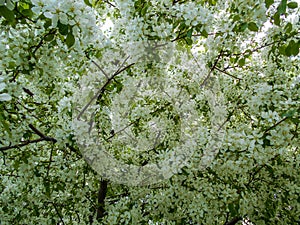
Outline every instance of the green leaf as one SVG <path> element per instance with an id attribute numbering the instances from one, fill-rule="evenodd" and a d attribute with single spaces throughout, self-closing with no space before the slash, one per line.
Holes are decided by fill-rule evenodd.
<path id="1" fill-rule="evenodd" d="M 6 6 L 0 6 L 0 16 L 3 16 L 7 21 L 11 22 L 15 22 L 15 18 L 14 11 L 10 11 Z"/>
<path id="2" fill-rule="evenodd" d="M 10 133 L 11 132 L 10 129 L 10 123 L 8 121 L 4 120 L 3 119 L 2 124 L 6 132 Z"/>
<path id="3" fill-rule="evenodd" d="M 187 36 L 189 38 L 191 38 L 192 37 L 193 29 L 192 27 L 187 33 L 186 37 Z"/>
<path id="4" fill-rule="evenodd" d="M 193 42 L 191 38 L 186 38 L 185 40 L 188 45 L 192 45 Z"/>
<path id="5" fill-rule="evenodd" d="M 241 23 L 239 28 L 238 31 L 241 32 L 245 31 L 247 29 L 248 25 L 247 23 Z"/>
<path id="6" fill-rule="evenodd" d="M 238 62 L 238 65 L 241 66 L 241 67 L 245 65 L 245 58 L 241 58 Z"/>
<path id="7" fill-rule="evenodd" d="M 286 47 L 287 46 L 283 45 L 278 48 L 280 54 L 282 55 L 286 55 L 285 51 Z"/>
<path id="8" fill-rule="evenodd" d="M 92 5 L 89 0 L 84 0 L 85 4 L 88 6 L 92 7 Z"/>
<path id="9" fill-rule="evenodd" d="M 209 0 L 209 4 L 213 6 L 217 5 L 216 4 L 216 1 L 214 0 Z"/>
<path id="10" fill-rule="evenodd" d="M 267 8 L 269 8 L 274 2 L 274 0 L 265 0 L 266 9 Z"/>
<path id="11" fill-rule="evenodd" d="M 75 39 L 72 33 L 68 33 L 67 37 L 66 37 L 65 41 L 68 47 L 69 48 L 73 46 L 75 42 Z"/>
<path id="12" fill-rule="evenodd" d="M 50 182 L 48 181 L 44 181 L 45 193 L 47 197 L 50 197 L 51 195 L 51 191 Z"/>
<path id="13" fill-rule="evenodd" d="M 20 2 L 19 0 L 18 5 L 19 8 L 24 10 L 25 9 L 29 9 L 30 7 L 30 5 L 29 4 L 25 2 Z"/>
<path id="14" fill-rule="evenodd" d="M 291 2 L 287 4 L 288 8 L 294 9 L 298 7 L 298 3 L 296 2 Z"/>
<path id="15" fill-rule="evenodd" d="M 292 30 L 292 25 L 289 21 L 289 24 L 288 22 L 284 29 L 286 33 L 290 33 Z"/>
<path id="16" fill-rule="evenodd" d="M 183 30 L 186 26 L 185 22 L 182 22 L 179 26 L 178 30 L 179 28 L 179 30 Z"/>
<path id="17" fill-rule="evenodd" d="M 67 35 L 68 33 L 69 26 L 61 23 L 62 22 L 58 21 L 58 25 L 57 25 L 59 29 L 59 33 L 63 35 Z"/>
<path id="18" fill-rule="evenodd" d="M 230 60 L 231 63 L 236 63 L 237 61 L 237 57 L 231 57 Z"/>
<path id="19" fill-rule="evenodd" d="M 235 21 L 239 21 L 240 19 L 240 15 L 235 15 L 233 18 L 234 23 Z"/>
<path id="20" fill-rule="evenodd" d="M 33 13 L 32 10 L 28 9 L 24 9 L 22 12 L 23 15 L 29 18 L 32 18 L 33 17 Z"/>
<path id="21" fill-rule="evenodd" d="M 238 207 L 239 209 L 238 205 L 236 205 L 233 203 L 229 203 L 228 207 L 229 211 L 233 217 L 234 216 L 237 215 L 238 211 Z"/>
<path id="22" fill-rule="evenodd" d="M 285 50 L 286 57 L 287 56 L 293 56 L 291 55 L 295 56 L 298 55 L 299 51 L 299 44 L 297 43 L 293 40 L 291 40 Z"/>
<path id="23" fill-rule="evenodd" d="M 277 12 L 276 12 L 273 17 L 274 21 L 274 24 L 278 26 L 280 26 L 280 14 Z"/>
<path id="24" fill-rule="evenodd" d="M 281 14 L 285 14 L 286 12 L 287 0 L 282 0 L 280 4 L 277 9 L 277 11 L 281 16 Z"/>
<path id="25" fill-rule="evenodd" d="M 147 12 L 148 7 L 149 8 L 148 4 L 144 4 L 146 5 L 142 8 L 141 13 L 142 16 L 145 16 Z"/>
<path id="26" fill-rule="evenodd" d="M 248 24 L 248 29 L 251 31 L 257 32 L 259 28 L 258 27 L 256 23 L 252 22 L 251 22 L 249 23 Z"/>
<path id="27" fill-rule="evenodd" d="M 201 35 L 206 38 L 208 37 L 208 34 L 206 30 L 204 28 L 201 32 Z"/>
<path id="28" fill-rule="evenodd" d="M 45 19 L 44 27 L 45 29 L 49 28 L 52 24 L 52 21 L 49 19 Z"/>
<path id="29" fill-rule="evenodd" d="M 55 35 L 53 34 L 48 34 L 50 35 L 46 35 L 44 39 L 44 40 L 48 42 L 53 40 Z"/>
<path id="30" fill-rule="evenodd" d="M 289 118 L 294 116 L 294 114 L 298 111 L 294 109 L 295 110 L 290 110 L 282 114 L 282 117 L 288 117 Z"/>

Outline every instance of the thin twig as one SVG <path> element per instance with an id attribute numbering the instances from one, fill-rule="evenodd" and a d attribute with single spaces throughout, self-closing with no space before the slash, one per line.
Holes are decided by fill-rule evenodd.
<path id="1" fill-rule="evenodd" d="M 104 2 L 115 8 L 116 6 L 110 2 L 106 0 Z"/>
<path id="2" fill-rule="evenodd" d="M 104 74 L 107 79 L 109 79 L 109 77 L 105 71 L 93 60 L 91 62 Z"/>
<path id="3" fill-rule="evenodd" d="M 268 133 L 267 132 L 271 130 L 277 126 L 281 123 L 285 121 L 285 120 L 289 118 L 287 117 L 286 117 L 282 119 L 276 123 L 272 126 L 268 128 L 264 131 L 264 134 Z"/>
<path id="4" fill-rule="evenodd" d="M 45 38 L 49 35 L 54 34 L 56 33 L 56 29 L 51 29 L 48 33 L 44 35 L 38 44 L 34 46 L 31 46 L 30 49 L 34 48 L 33 52 L 32 53 L 34 56 L 37 51 L 44 43 Z"/>
<path id="5" fill-rule="evenodd" d="M 205 85 L 207 81 L 210 77 L 214 69 L 216 68 L 217 64 L 219 61 L 223 53 L 223 51 L 221 50 L 218 56 L 213 65 L 208 74 L 204 80 L 201 84 L 200 87 L 203 87 Z"/>
<path id="6" fill-rule="evenodd" d="M 55 204 L 56 203 L 51 202 L 54 207 L 55 210 L 58 216 L 59 217 L 62 224 L 65 225 L 64 221 L 63 220 L 62 216 L 59 212 Z"/>
<path id="7" fill-rule="evenodd" d="M 130 57 L 131 56 L 127 56 L 127 57 L 123 62 L 116 72 L 114 74 L 118 73 L 125 64 L 126 62 Z"/>
<path id="8" fill-rule="evenodd" d="M 78 121 L 80 118 L 87 109 L 92 103 L 93 101 L 97 99 L 101 99 L 103 95 L 106 88 L 115 77 L 116 76 L 136 63 L 132 63 L 127 66 L 121 69 L 118 69 L 105 83 L 102 87 L 92 98 L 84 107 L 81 111 L 77 117 Z"/>
<path id="9" fill-rule="evenodd" d="M 26 93 L 31 97 L 35 96 L 34 95 L 29 89 L 23 87 L 24 92 Z"/>
<path id="10" fill-rule="evenodd" d="M 233 78 L 238 80 L 242 80 L 242 79 L 235 76 L 229 73 L 224 70 L 219 69 L 221 68 L 215 67 L 216 70 L 229 76 Z"/>
<path id="11" fill-rule="evenodd" d="M 3 151 L 11 149 L 19 148 L 27 145 L 32 143 L 36 143 L 44 141 L 47 141 L 43 138 L 38 139 L 25 141 L 22 142 L 22 143 L 15 145 L 11 145 L 3 147 L 0 148 L 0 151 Z"/>
<path id="12" fill-rule="evenodd" d="M 3 151 L 11 149 L 18 148 L 25 146 L 32 143 L 36 143 L 44 141 L 47 141 L 55 143 L 58 141 L 55 138 L 49 137 L 45 135 L 35 127 L 31 124 L 29 124 L 29 126 L 37 135 L 41 137 L 41 138 L 33 140 L 28 140 L 16 145 L 11 145 L 3 147 L 0 148 L 0 151 Z"/>

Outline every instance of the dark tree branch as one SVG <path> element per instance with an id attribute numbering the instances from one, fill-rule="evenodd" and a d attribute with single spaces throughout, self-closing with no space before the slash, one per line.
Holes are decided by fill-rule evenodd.
<path id="1" fill-rule="evenodd" d="M 63 220 L 62 216 L 58 210 L 55 203 L 51 202 L 54 207 L 55 210 L 60 220 L 62 225 L 66 225 L 65 224 Z"/>
<path id="2" fill-rule="evenodd" d="M 221 58 L 222 54 L 223 56 L 223 51 L 221 50 L 218 56 L 210 70 L 208 74 L 204 80 L 201 84 L 200 87 L 203 87 L 206 83 L 208 79 L 209 79 L 211 75 L 214 70 L 215 69 L 216 69 L 217 64 Z"/>
<path id="3" fill-rule="evenodd" d="M 97 198 L 98 203 L 97 210 L 97 214 L 96 218 L 99 219 L 103 218 L 105 214 L 105 201 L 107 190 L 108 181 L 106 180 L 102 180 L 100 183 L 100 187 L 98 193 L 98 200 Z"/>
<path id="4" fill-rule="evenodd" d="M 105 140 L 108 141 L 114 137 L 118 134 L 125 130 L 132 125 L 137 123 L 137 121 L 134 121 L 128 124 L 128 125 L 121 129 L 115 132 L 116 131 L 112 131 L 110 136 Z"/>
<path id="5" fill-rule="evenodd" d="M 107 0 L 104 0 L 104 2 L 115 8 L 116 6 L 112 3 Z"/>
<path id="6" fill-rule="evenodd" d="M 179 32 L 176 38 L 170 41 L 173 42 L 177 41 L 186 37 L 184 34 L 184 33 Z"/>
<path id="7" fill-rule="evenodd" d="M 30 47 L 31 49 L 34 48 L 32 54 L 35 55 L 35 54 L 40 47 L 44 44 L 44 41 L 46 37 L 52 34 L 55 34 L 56 33 L 56 29 L 52 29 L 46 34 L 45 34 L 37 45 Z"/>
<path id="8" fill-rule="evenodd" d="M 11 145 L 3 147 L 0 148 L 0 151 L 3 151 L 11 149 L 19 148 L 27 145 L 32 143 L 36 143 L 44 141 L 47 141 L 43 138 L 39 138 L 41 139 L 30 140 L 24 141 L 22 143 L 15 145 Z"/>
<path id="9" fill-rule="evenodd" d="M 58 142 L 57 141 L 55 138 L 49 137 L 45 135 L 31 124 L 29 124 L 29 126 L 35 133 L 46 141 L 50 141 L 54 143 Z"/>
<path id="10" fill-rule="evenodd" d="M 107 87 L 114 78 L 125 70 L 129 68 L 135 64 L 136 63 L 132 63 L 122 68 L 122 67 L 126 60 L 125 60 L 121 67 L 109 78 L 101 88 L 92 98 L 85 106 L 78 115 L 77 117 L 78 121 L 80 118 L 87 109 L 92 103 L 94 100 L 99 99 L 97 100 L 101 99 Z"/>
<path id="11" fill-rule="evenodd" d="M 47 141 L 55 143 L 58 141 L 55 138 L 49 137 L 45 135 L 31 124 L 29 124 L 29 126 L 37 135 L 41 137 L 41 138 L 33 140 L 28 140 L 16 145 L 11 145 L 3 147 L 0 148 L 0 151 L 3 151 L 11 149 L 18 148 L 28 145 L 32 143 L 36 143 L 44 141 Z"/>
<path id="12" fill-rule="evenodd" d="M 279 42 L 281 41 L 279 40 L 280 41 L 276 41 L 269 43 L 267 43 L 263 45 L 253 49 L 249 51 L 249 50 L 244 51 L 244 52 L 232 54 L 227 54 L 224 56 L 238 56 L 247 54 L 251 54 L 260 50 L 266 47 L 270 46 Z"/>
<path id="13" fill-rule="evenodd" d="M 23 91 L 29 95 L 31 97 L 35 96 L 34 95 L 29 89 L 23 87 Z"/>
<path id="14" fill-rule="evenodd" d="M 90 61 L 104 74 L 107 79 L 109 79 L 109 77 L 105 71 L 93 60 Z"/>
<path id="15" fill-rule="evenodd" d="M 229 76 L 233 78 L 238 80 L 242 80 L 242 79 L 235 76 L 229 73 L 224 70 L 219 69 L 221 68 L 215 67 L 216 70 Z"/>
<path id="16" fill-rule="evenodd" d="M 13 77 L 8 81 L 11 82 L 15 82 L 17 77 L 19 74 L 20 72 L 19 67 L 19 65 L 13 73 Z"/>
<path id="17" fill-rule="evenodd" d="M 282 119 L 276 123 L 272 126 L 268 128 L 264 131 L 264 135 L 265 134 L 277 126 L 283 122 L 290 117 L 286 117 Z"/>
<path id="18" fill-rule="evenodd" d="M 173 0 L 172 5 L 174 5 L 178 3 L 179 4 L 186 2 L 186 0 Z"/>

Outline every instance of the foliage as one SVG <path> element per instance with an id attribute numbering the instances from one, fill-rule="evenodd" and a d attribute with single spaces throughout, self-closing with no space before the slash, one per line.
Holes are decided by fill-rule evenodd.
<path id="1" fill-rule="evenodd" d="M 299 224 L 300 207 L 299 188 L 300 179 L 299 175 L 300 69 L 299 57 L 300 37 L 299 5 L 296 1 L 274 0 L 245 1 L 237 0 L 220 1 L 150 0 L 79 1 L 71 0 L 0 0 L 0 147 L 1 153 L 0 168 L 1 184 L 0 224 L 233 224 L 240 222 L 258 224 Z M 97 99 L 95 121 L 98 134 L 111 155 L 127 164 L 142 166 L 160 159 L 161 155 L 168 155 L 180 135 L 180 128 L 193 137 L 196 142 L 191 142 L 192 156 L 175 174 L 160 182 L 142 186 L 134 186 L 119 184 L 112 178 L 97 174 L 84 159 L 82 145 L 75 136 L 84 132 L 87 124 L 82 124 L 74 130 L 73 118 L 80 112 L 78 104 L 88 103 L 86 98 L 73 99 L 83 87 L 100 88 L 101 92 Z M 184 93 L 178 100 L 183 101 L 187 109 L 193 108 L 198 117 L 190 117 L 206 129 L 185 130 L 185 122 L 180 116 L 184 112 L 169 100 L 146 86 L 143 92 L 136 94 L 136 80 L 153 82 L 151 88 L 158 88 L 161 83 L 154 83 L 166 76 L 177 85 L 173 86 L 166 82 L 164 91 L 174 97 L 179 91 Z M 212 160 L 206 167 L 201 166 L 202 157 L 211 146 L 213 126 L 222 110 L 226 111 L 226 118 L 217 124 L 225 136 Z M 147 131 L 147 122 L 156 117 L 158 123 L 167 134 L 161 143 L 145 153 L 137 151 L 149 139 L 158 139 Z M 120 129 L 129 124 L 132 129 L 132 134 L 138 137 L 137 149 L 122 142 L 112 142 Z M 150 49 L 146 55 L 144 46 L 148 43 L 160 45 L 171 44 L 173 53 L 165 58 L 169 67 L 160 67 L 163 60 L 161 52 Z M 112 120 L 111 116 L 126 115 L 127 109 L 131 113 L 127 120 Z M 95 90 L 88 89 L 87 97 L 92 98 Z M 211 104 L 212 90 L 219 90 L 214 93 L 215 105 Z M 225 109 L 217 107 L 221 101 Z M 137 59 L 145 59 L 140 63 L 136 63 Z M 137 98 L 130 102 L 130 96 Z"/>

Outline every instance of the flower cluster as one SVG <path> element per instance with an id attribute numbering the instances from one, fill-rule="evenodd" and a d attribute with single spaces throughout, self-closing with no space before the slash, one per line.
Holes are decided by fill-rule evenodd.
<path id="1" fill-rule="evenodd" d="M 32 10 L 36 15 L 43 15 L 47 18 L 51 19 L 52 29 L 60 26 L 59 24 L 67 25 L 70 26 L 72 34 L 76 37 L 80 37 L 86 46 L 92 42 L 95 41 L 95 38 L 101 39 L 101 33 L 99 27 L 97 27 L 96 19 L 96 15 L 93 10 L 82 1 L 56 1 L 36 0 L 32 0 L 33 5 Z"/>
<path id="2" fill-rule="evenodd" d="M 295 197 L 299 192 L 299 104 L 300 100 L 299 21 L 299 6 L 295 1 L 233 0 L 224 1 L 138 0 L 81 1 L 69 0 L 0 0 L 0 177 L 1 224 L 198 224 L 232 224 L 238 219 L 247 224 L 299 224 L 299 201 Z M 110 22 L 110 28 L 102 33 L 101 28 L 105 22 Z"/>

